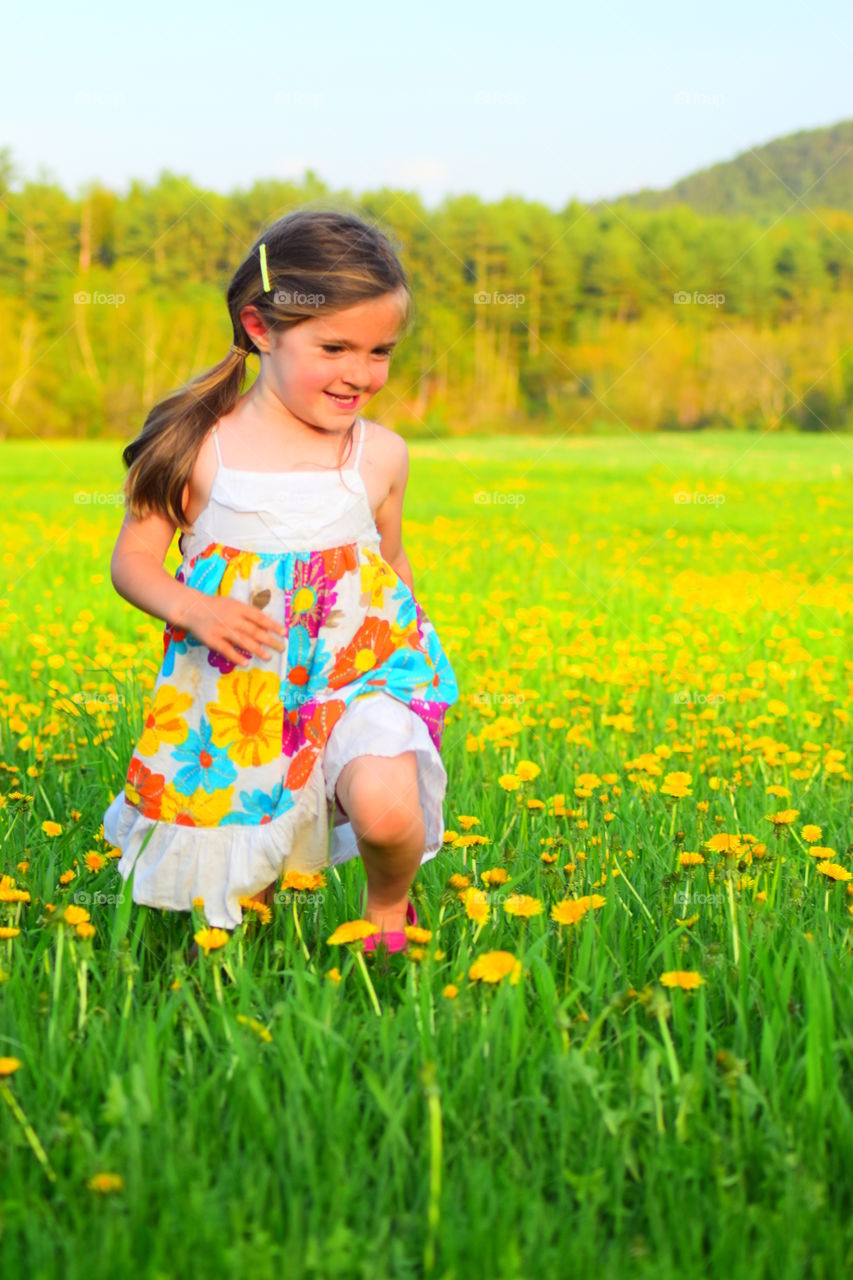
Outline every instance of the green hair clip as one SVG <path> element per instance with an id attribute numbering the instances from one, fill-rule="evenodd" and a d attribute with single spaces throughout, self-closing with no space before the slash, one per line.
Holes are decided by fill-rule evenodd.
<path id="1" fill-rule="evenodd" d="M 261 243 L 259 250 L 260 264 L 264 291 L 267 292 L 270 290 L 270 285 L 267 268 L 266 253 L 266 248 L 265 243 Z"/>

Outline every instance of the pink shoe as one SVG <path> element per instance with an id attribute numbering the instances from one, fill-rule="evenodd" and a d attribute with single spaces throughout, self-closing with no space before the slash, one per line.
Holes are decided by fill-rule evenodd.
<path id="1" fill-rule="evenodd" d="M 366 938 L 364 942 L 364 951 L 374 952 L 381 946 L 385 946 L 390 954 L 408 949 L 408 940 L 404 931 L 388 931 L 390 932 L 373 934 Z M 414 905 L 410 900 L 407 905 L 406 912 L 406 921 L 410 926 L 417 925 L 417 915 Z M 366 890 L 362 899 L 362 910 L 366 909 Z"/>

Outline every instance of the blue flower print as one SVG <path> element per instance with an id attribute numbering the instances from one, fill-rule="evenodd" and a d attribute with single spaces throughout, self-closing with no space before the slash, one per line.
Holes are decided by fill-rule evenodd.
<path id="1" fill-rule="evenodd" d="M 238 769 L 229 757 L 226 748 L 212 744 L 212 726 L 207 717 L 202 716 L 198 732 L 191 728 L 184 743 L 172 750 L 171 759 L 189 762 L 174 775 L 174 788 L 182 795 L 192 795 L 200 786 L 209 794 L 231 785 L 237 777 Z"/>

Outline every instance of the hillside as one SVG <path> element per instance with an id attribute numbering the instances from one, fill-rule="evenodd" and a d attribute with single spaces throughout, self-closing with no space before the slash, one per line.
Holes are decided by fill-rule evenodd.
<path id="1" fill-rule="evenodd" d="M 746 214 L 763 220 L 803 211 L 804 205 L 853 211 L 853 119 L 824 128 L 800 131 L 744 151 L 731 160 L 718 163 L 689 175 L 668 188 L 659 190 L 647 188 L 608 203 L 638 209 L 657 210 L 682 202 L 700 213 L 729 215 Z"/>

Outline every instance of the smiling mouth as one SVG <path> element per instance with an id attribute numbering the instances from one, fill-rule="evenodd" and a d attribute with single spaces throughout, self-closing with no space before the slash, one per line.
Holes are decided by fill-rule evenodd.
<path id="1" fill-rule="evenodd" d="M 335 402 L 343 407 L 351 407 L 359 398 L 357 393 L 345 396 L 327 391 L 323 393 L 326 394 Z"/>

